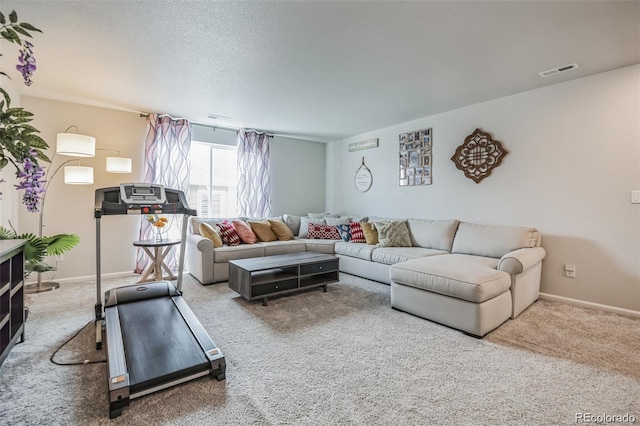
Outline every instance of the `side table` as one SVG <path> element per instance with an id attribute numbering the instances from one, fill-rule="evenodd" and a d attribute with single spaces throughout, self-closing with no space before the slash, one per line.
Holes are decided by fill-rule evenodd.
<path id="1" fill-rule="evenodd" d="M 152 240 L 144 240 L 134 241 L 133 245 L 137 247 L 141 247 L 151 259 L 151 263 L 143 273 L 141 279 L 137 282 L 160 281 L 164 279 L 173 280 L 178 279 L 164 262 L 165 258 L 173 246 L 181 243 L 180 239 L 169 239 L 167 240 L 158 241 Z M 168 276 L 163 278 L 163 268 L 168 274 Z M 153 274 L 152 278 L 148 277 Z M 153 251 L 149 250 L 153 247 Z"/>

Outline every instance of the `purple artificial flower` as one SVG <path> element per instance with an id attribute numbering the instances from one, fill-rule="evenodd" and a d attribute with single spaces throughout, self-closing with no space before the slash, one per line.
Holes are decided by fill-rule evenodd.
<path id="1" fill-rule="evenodd" d="M 30 86 L 32 83 L 31 77 L 37 68 L 36 65 L 36 60 L 33 54 L 33 46 L 29 41 L 24 41 L 24 48 L 20 50 L 20 55 L 18 59 L 19 63 L 16 67 L 17 70 L 21 72 L 26 86 Z"/>
<path id="2" fill-rule="evenodd" d="M 18 173 L 18 177 L 20 180 L 19 185 L 13 185 L 18 189 L 24 189 L 25 193 L 23 197 L 23 202 L 29 212 L 38 212 L 45 189 L 44 185 L 46 181 L 44 180 L 45 172 L 34 159 L 37 154 L 35 150 L 31 150 L 28 156 L 23 159 L 23 169 Z"/>

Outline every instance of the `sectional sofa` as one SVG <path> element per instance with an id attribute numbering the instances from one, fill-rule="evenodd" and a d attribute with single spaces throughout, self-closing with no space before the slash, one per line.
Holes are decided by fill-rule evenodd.
<path id="1" fill-rule="evenodd" d="M 307 220 L 318 223 L 322 218 L 307 219 L 292 215 L 270 219 L 287 223 L 295 238 L 291 240 L 263 242 L 214 248 L 212 241 L 198 233 L 199 224 L 204 222 L 214 226 L 222 219 L 192 218 L 192 225 L 187 238 L 186 260 L 189 272 L 202 284 L 228 281 L 228 260 L 306 251 L 334 254 L 340 258 L 340 271 L 389 284 L 393 308 L 457 329 L 474 336 L 482 337 L 510 318 L 515 318 L 538 298 L 542 263 L 546 253 L 541 246 L 541 235 L 535 228 L 480 225 L 452 220 L 368 218 L 371 228 L 380 232 L 380 240 L 374 244 L 356 243 L 339 239 L 309 239 L 304 229 Z M 342 221 L 347 224 L 355 218 L 342 214 Z M 341 220 L 327 217 L 326 221 L 333 223 Z M 388 234 L 390 228 L 394 234 L 390 239 Z"/>

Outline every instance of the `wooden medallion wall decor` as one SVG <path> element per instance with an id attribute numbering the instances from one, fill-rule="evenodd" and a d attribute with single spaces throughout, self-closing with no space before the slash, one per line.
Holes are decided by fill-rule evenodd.
<path id="1" fill-rule="evenodd" d="M 458 169 L 464 172 L 465 176 L 473 180 L 477 183 L 490 175 L 494 168 L 498 167 L 501 163 L 503 159 L 508 153 L 499 141 L 492 140 L 491 136 L 477 128 L 472 134 L 466 137 L 464 143 L 456 149 L 455 153 L 451 159 L 455 164 Z"/>

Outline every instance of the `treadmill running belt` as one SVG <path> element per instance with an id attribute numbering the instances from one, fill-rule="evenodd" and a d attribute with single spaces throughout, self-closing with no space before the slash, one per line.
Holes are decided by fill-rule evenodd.
<path id="1" fill-rule="evenodd" d="M 184 377 L 188 369 L 195 373 L 208 369 L 209 363 L 193 334 L 175 306 L 171 297 L 161 297 L 117 306 L 122 332 L 124 349 L 132 392 L 139 388 L 171 381 L 176 377 Z"/>

